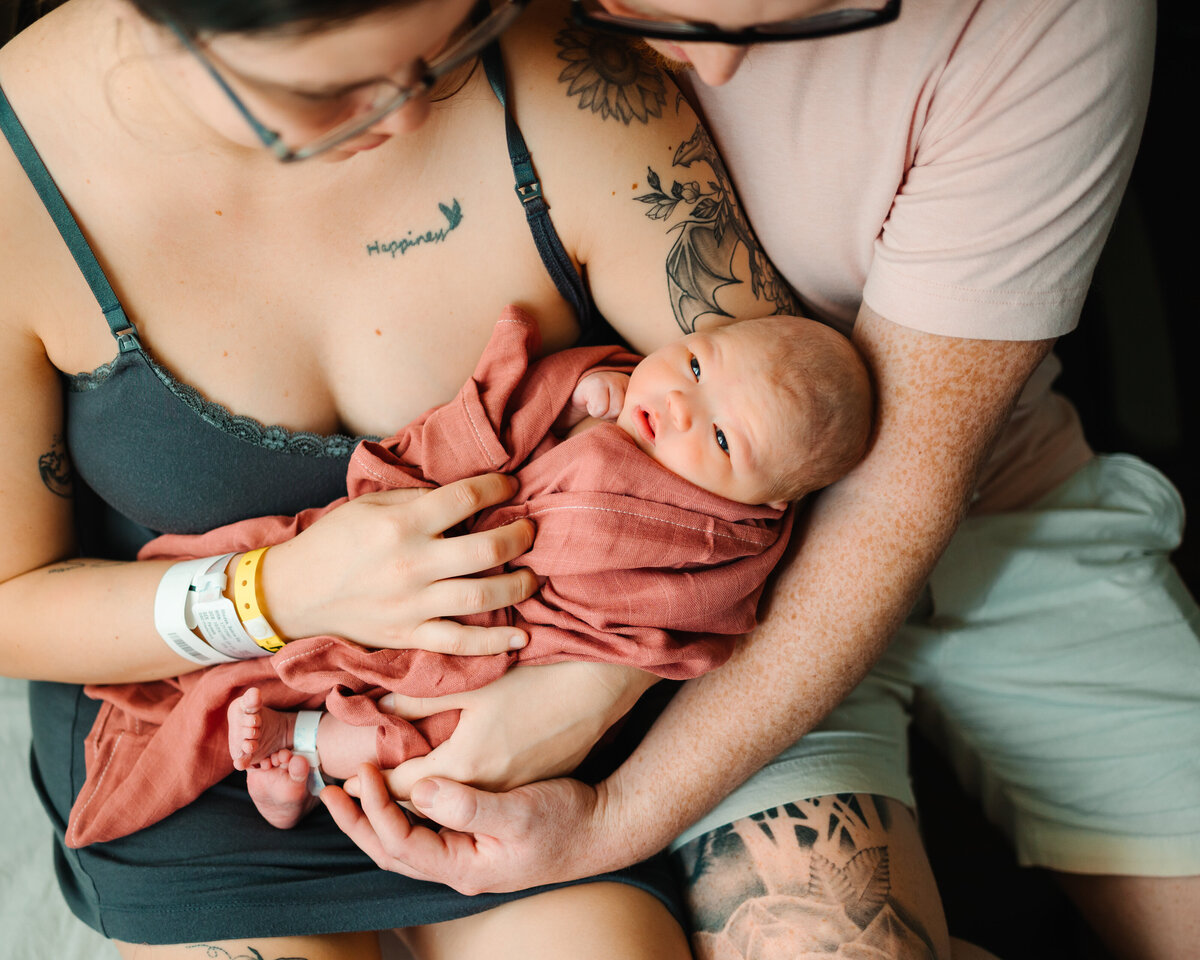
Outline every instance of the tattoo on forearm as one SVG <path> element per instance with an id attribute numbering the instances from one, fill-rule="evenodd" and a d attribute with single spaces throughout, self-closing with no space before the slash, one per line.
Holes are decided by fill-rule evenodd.
<path id="1" fill-rule="evenodd" d="M 419 233 L 409 230 L 405 237 L 385 241 L 379 240 L 366 244 L 367 256 L 389 254 L 394 259 L 398 252 L 402 257 L 412 248 L 427 244 L 436 244 L 444 242 L 449 234 L 457 228 L 464 219 L 459 199 L 453 199 L 449 206 L 439 202 L 438 207 L 446 222 L 445 226 Z"/>
<path id="2" fill-rule="evenodd" d="M 65 561 L 56 566 L 47 568 L 45 572 L 52 574 L 65 573 L 81 569 L 94 569 L 125 565 L 127 561 L 98 559 L 74 559 Z"/>
<path id="3" fill-rule="evenodd" d="M 918 960 L 934 960 L 935 946 L 924 928 L 892 895 L 888 846 L 877 842 L 890 824 L 884 799 L 846 794 L 786 804 L 714 830 L 685 845 L 675 856 L 684 873 L 693 915 L 694 947 L 699 960 L 737 955 L 752 960 L 837 952 L 853 943 L 847 954 Z"/>
<path id="4" fill-rule="evenodd" d="M 579 110 L 590 110 L 604 119 L 613 117 L 628 126 L 634 119 L 646 125 L 651 118 L 660 118 L 666 101 L 667 82 L 663 71 L 630 43 L 573 26 L 562 29 L 554 39 L 559 48 L 558 58 L 568 63 L 559 76 L 559 81 L 568 85 L 567 96 L 578 98 Z"/>
<path id="5" fill-rule="evenodd" d="M 204 943 L 190 944 L 186 949 L 199 949 L 205 951 L 204 956 L 211 958 L 224 958 L 224 960 L 268 960 L 258 950 L 251 946 L 246 947 L 247 953 L 235 955 L 230 954 L 226 949 L 217 945 Z M 307 960 L 307 958 L 295 956 L 274 958 L 277 960 Z"/>
<path id="6" fill-rule="evenodd" d="M 669 221 L 678 211 L 683 217 L 668 228 L 677 234 L 666 261 L 667 284 L 675 319 L 685 333 L 695 332 L 698 319 L 704 315 L 731 316 L 718 302 L 718 291 L 725 286 L 744 282 L 733 273 L 733 259 L 740 244 L 749 252 L 751 292 L 759 299 L 773 303 L 776 313 L 799 313 L 797 300 L 760 247 L 737 202 L 728 174 L 703 126 L 697 125 L 693 135 L 676 149 L 671 166 L 691 169 L 697 163 L 711 172 L 711 176 L 682 183 L 676 179 L 666 192 L 656 171 L 648 167 L 647 179 L 652 191 L 633 198 L 649 207 L 645 215 L 654 220 Z"/>
<path id="7" fill-rule="evenodd" d="M 51 492 L 60 497 L 69 498 L 74 495 L 73 475 L 69 456 L 62 435 L 54 435 L 51 449 L 39 457 L 38 464 L 39 474 L 44 484 Z"/>

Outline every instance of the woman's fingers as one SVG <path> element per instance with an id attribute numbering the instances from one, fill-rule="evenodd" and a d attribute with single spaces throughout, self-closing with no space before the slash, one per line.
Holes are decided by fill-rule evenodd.
<path id="1" fill-rule="evenodd" d="M 490 570 L 517 559 L 532 547 L 535 529 L 533 521 L 523 518 L 496 528 L 457 536 L 435 539 L 428 546 L 436 579 L 453 578 Z"/>
<path id="2" fill-rule="evenodd" d="M 485 474 L 456 481 L 428 492 L 421 497 L 416 505 L 419 529 L 429 536 L 439 534 L 474 515 L 484 508 L 501 503 L 510 498 L 518 488 L 518 482 L 511 477 L 503 474 Z"/>
<path id="3" fill-rule="evenodd" d="M 459 624 L 451 620 L 425 620 L 411 634 L 411 646 L 436 653 L 460 656 L 482 656 L 508 652 L 524 647 L 529 639 L 525 631 L 511 626 L 484 627 Z M 498 606 L 508 606 L 506 602 Z"/>
<path id="4" fill-rule="evenodd" d="M 501 609 L 517 603 L 531 596 L 538 588 L 538 579 L 528 568 L 521 568 L 510 572 L 477 578 L 466 577 L 439 581 L 428 586 L 422 599 L 422 608 L 428 610 L 430 617 L 455 617 Z"/>

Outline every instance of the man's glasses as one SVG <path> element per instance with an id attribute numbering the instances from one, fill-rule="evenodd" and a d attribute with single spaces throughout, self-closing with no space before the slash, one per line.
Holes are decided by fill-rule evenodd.
<path id="1" fill-rule="evenodd" d="M 614 14 L 607 11 L 598 0 L 572 0 L 572 17 L 576 24 L 604 32 L 647 39 L 681 42 L 707 42 L 740 45 L 819 38 L 861 30 L 892 22 L 900 13 L 900 0 L 873 3 L 869 0 L 864 5 L 854 0 L 845 0 L 844 5 L 812 15 L 733 29 L 726 29 L 707 22 L 679 20 L 653 14 L 643 16 Z"/>
<path id="2" fill-rule="evenodd" d="M 366 105 L 307 143 L 293 147 L 284 142 L 279 133 L 269 128 L 257 119 L 233 89 L 209 56 L 175 24 L 167 24 L 184 47 L 206 70 L 261 141 L 281 162 L 289 163 L 314 157 L 358 136 L 416 96 L 427 93 L 438 79 L 475 57 L 502 34 L 518 17 L 531 0 L 505 0 L 430 61 L 419 62 L 419 79 L 403 84 L 383 78 L 373 84 L 365 97 Z"/>

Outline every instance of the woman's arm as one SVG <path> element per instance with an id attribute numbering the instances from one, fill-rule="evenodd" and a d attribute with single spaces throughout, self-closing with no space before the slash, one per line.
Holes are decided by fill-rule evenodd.
<path id="1" fill-rule="evenodd" d="M 546 781 L 497 796 L 440 778 L 417 785 L 412 799 L 422 814 L 452 829 L 438 833 L 409 825 L 385 799 L 383 781 L 368 770 L 361 777 L 362 811 L 336 789 L 322 795 L 345 831 L 384 867 L 448 883 L 460 891 L 503 890 L 578 877 L 628 864 L 660 849 L 789 742 L 814 726 L 869 669 L 906 613 L 960 519 L 980 465 L 1029 375 L 1052 342 L 971 341 L 926 334 L 893 324 L 864 308 L 855 327 L 855 340 L 870 365 L 878 389 L 879 425 L 873 449 L 858 468 L 815 500 L 798 550 L 777 577 L 767 617 L 721 669 L 685 684 L 626 764 L 594 790 L 571 780 Z"/>
<path id="2" fill-rule="evenodd" d="M 173 676 L 196 669 L 196 665 L 176 655 L 156 633 L 153 614 L 156 589 L 168 562 L 125 563 L 76 556 L 73 528 L 74 485 L 64 437 L 62 390 L 59 373 L 48 358 L 42 331 L 77 322 L 99 322 L 99 316 L 67 317 L 49 291 L 62 291 L 65 282 L 84 284 L 12 156 L 0 158 L 0 291 L 0 332 L 7 347 L 0 354 L 0 378 L 7 397 L 0 410 L 0 580 L 0 675 L 72 682 L 128 682 Z M 514 481 L 486 474 L 416 497 L 406 490 L 373 496 L 338 517 L 316 525 L 271 557 L 268 601 L 298 636 L 318 608 L 324 625 L 371 645 L 424 647 L 469 655 L 508 649 L 512 628 L 468 628 L 439 617 L 506 606 L 527 596 L 537 584 L 528 572 L 481 579 L 460 579 L 521 555 L 531 544 L 532 530 L 526 522 L 466 537 L 442 539 L 442 532 L 482 508 L 509 498 Z M 366 576 L 361 569 L 393 572 L 393 576 Z M 64 260 L 71 279 L 62 282 Z"/>

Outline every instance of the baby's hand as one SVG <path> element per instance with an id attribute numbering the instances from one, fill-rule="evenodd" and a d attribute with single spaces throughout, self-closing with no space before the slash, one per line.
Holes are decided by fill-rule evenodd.
<path id="1" fill-rule="evenodd" d="M 556 429 L 563 431 L 573 427 L 589 416 L 603 420 L 615 420 L 622 409 L 629 376 L 615 371 L 603 371 L 583 376 L 577 385 L 572 395 L 570 403 L 560 416 L 555 425 Z"/>

